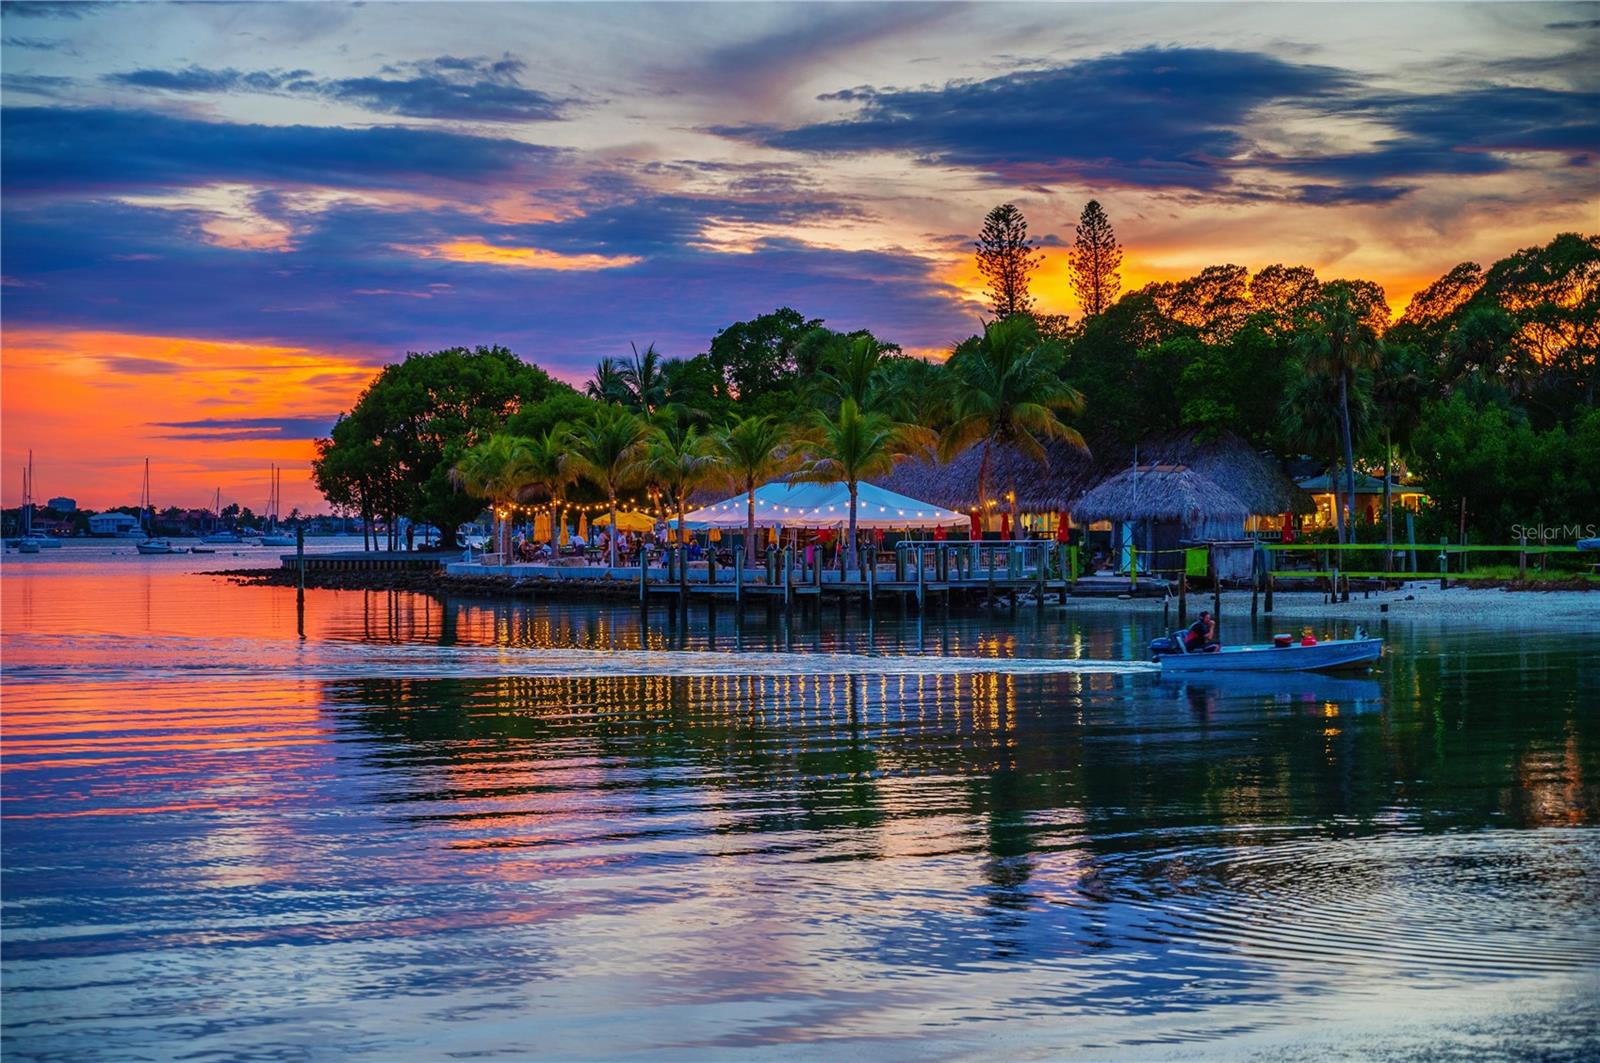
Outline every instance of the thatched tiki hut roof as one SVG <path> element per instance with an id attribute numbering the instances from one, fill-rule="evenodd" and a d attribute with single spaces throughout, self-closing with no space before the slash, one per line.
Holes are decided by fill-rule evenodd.
<path id="1" fill-rule="evenodd" d="M 1174 522 L 1190 527 L 1216 522 L 1241 522 L 1252 514 L 1250 507 L 1242 500 L 1199 472 L 1180 465 L 1160 465 L 1126 470 L 1106 480 L 1082 496 L 1072 508 L 1073 518 L 1084 524 L 1103 520 L 1121 522 Z"/>
<path id="2" fill-rule="evenodd" d="M 1013 448 L 996 445 L 991 448 L 987 487 L 990 499 L 1005 505 L 1006 493 L 1015 490 L 1019 511 L 1034 513 L 1065 511 L 1073 500 L 1104 476 L 1091 455 L 1059 441 L 1048 441 L 1044 446 L 1048 464 L 1041 464 Z M 972 511 L 977 505 L 977 483 L 984 445 L 976 444 L 955 455 L 948 463 L 916 458 L 901 463 L 879 483 L 886 488 L 957 511 Z"/>
<path id="3" fill-rule="evenodd" d="M 1035 513 L 1073 511 L 1081 498 L 1097 485 L 1131 468 L 1136 453 L 1140 465 L 1184 465 L 1247 505 L 1250 516 L 1315 511 L 1308 497 L 1284 474 L 1277 461 L 1232 434 L 1204 441 L 1190 431 L 1145 438 L 1135 447 L 1110 439 L 1091 439 L 1089 455 L 1060 442 L 1046 444 L 1047 466 L 1007 447 L 996 447 L 992 450 L 988 484 L 989 495 L 1003 504 L 1007 493 L 1015 489 L 1019 511 Z M 971 511 L 977 504 L 977 476 L 982 454 L 981 445 L 974 445 L 944 464 L 918 460 L 905 461 L 879 483 L 886 488 L 956 510 Z"/>

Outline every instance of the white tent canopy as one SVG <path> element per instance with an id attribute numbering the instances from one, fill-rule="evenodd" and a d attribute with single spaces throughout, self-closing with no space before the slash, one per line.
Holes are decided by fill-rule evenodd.
<path id="1" fill-rule="evenodd" d="M 839 482 L 821 484 L 772 482 L 758 487 L 754 493 L 756 526 L 761 527 L 802 528 L 829 528 L 849 525 L 849 485 Z M 970 523 L 969 516 L 904 496 L 863 481 L 858 484 L 857 527 L 872 529 L 967 527 Z M 743 493 L 686 514 L 686 523 L 693 528 L 735 529 L 745 527 L 749 497 Z"/>

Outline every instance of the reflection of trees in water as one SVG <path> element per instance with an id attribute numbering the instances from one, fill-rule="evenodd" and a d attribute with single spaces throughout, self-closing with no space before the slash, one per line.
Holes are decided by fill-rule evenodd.
<path id="1" fill-rule="evenodd" d="M 492 808 L 493 823 L 467 818 L 461 829 L 527 833 L 499 844 L 534 844 L 554 822 L 584 837 L 655 829 L 729 839 L 711 858 L 882 861 L 886 890 L 895 891 L 902 869 L 933 866 L 970 905 L 906 915 L 912 923 L 855 945 L 874 954 L 939 965 L 970 963 L 976 950 L 996 959 L 1102 948 L 1167 932 L 1139 913 L 1236 894 L 1299 896 L 1310 888 L 1356 901 L 1385 887 L 1381 860 L 1306 864 L 1315 840 L 1403 830 L 1595 821 L 1595 720 L 1576 699 L 1507 698 L 1503 668 L 1464 669 L 1448 660 L 1398 658 L 1374 678 L 1381 695 L 1345 703 L 1316 697 L 1339 686 L 1241 694 L 1224 687 L 1208 692 L 1199 718 L 1186 690 L 1126 676 L 1045 675 L 365 679 L 327 683 L 324 695 L 343 723 L 375 738 L 361 747 L 383 770 L 393 808 L 432 818 L 455 806 Z M 505 638 L 627 641 L 626 610 L 552 617 L 510 608 L 492 621 Z M 1526 661 L 1552 690 L 1574 690 L 1580 678 L 1570 656 Z"/>

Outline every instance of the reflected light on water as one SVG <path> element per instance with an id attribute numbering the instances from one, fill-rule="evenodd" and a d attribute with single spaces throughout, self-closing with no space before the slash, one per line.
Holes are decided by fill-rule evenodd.
<path id="1" fill-rule="evenodd" d="M 1600 965 L 1597 652 L 1578 640 L 1394 625 L 1383 669 L 1372 676 L 1165 682 L 1139 660 L 1158 624 L 1112 611 L 906 618 L 733 616 L 435 599 L 406 594 L 312 592 L 300 640 L 293 592 L 69 558 L 0 580 L 4 628 L 4 1043 L 7 1059 L 243 1056 L 388 1060 L 478 1054 L 740 1060 L 763 1055 L 1299 1056 L 1377 1047 L 1404 1058 L 1492 1042 L 1518 1054 L 1570 1056 L 1599 1037 L 1587 1009 Z"/>

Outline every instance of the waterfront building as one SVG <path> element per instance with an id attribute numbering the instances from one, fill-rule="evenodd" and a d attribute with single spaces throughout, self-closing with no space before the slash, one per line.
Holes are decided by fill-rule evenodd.
<path id="1" fill-rule="evenodd" d="M 124 537 L 137 534 L 140 527 L 139 518 L 124 513 L 111 512 L 92 515 L 88 520 L 89 533 L 94 536 L 111 537 Z"/>

